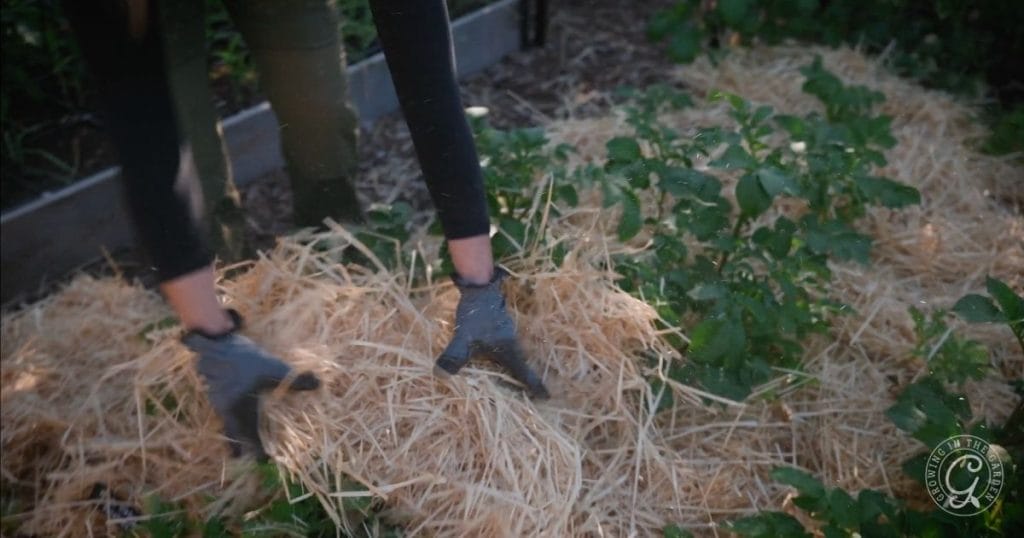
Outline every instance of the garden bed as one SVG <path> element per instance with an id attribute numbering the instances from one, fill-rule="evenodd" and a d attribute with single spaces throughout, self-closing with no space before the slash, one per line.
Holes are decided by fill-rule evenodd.
<path id="1" fill-rule="evenodd" d="M 760 48 L 681 69 L 665 77 L 703 97 L 711 89 L 727 90 L 785 113 L 800 114 L 821 106 L 801 91 L 800 69 L 819 53 L 825 66 L 844 80 L 883 91 L 897 142 L 882 173 L 919 189 L 922 204 L 901 211 L 871 209 L 862 226 L 876 239 L 870 265 L 833 263 L 832 293 L 854 312 L 837 318 L 829 334 L 807 341 L 803 368 L 757 389 L 762 398 L 737 403 L 667 378 L 675 404 L 661 413 L 652 412 L 661 396 L 649 380 L 658 362 L 679 359 L 653 307 L 619 288 L 606 260 L 650 248 L 641 239 L 622 241 L 597 192 L 581 190 L 577 207 L 544 214 L 551 249 L 527 250 L 503 260 L 513 274 L 506 291 L 525 346 L 554 396 L 550 402 L 529 402 L 500 372 L 473 366 L 447 384 L 430 377 L 432 362 L 448 337 L 457 291 L 432 277 L 413 285 L 414 268 L 387 269 L 373 262 L 362 266 L 339 263 L 341 253 L 362 244 L 340 226 L 320 235 L 283 238 L 275 249 L 219 284 L 227 302 L 244 313 L 254 337 L 294 365 L 315 370 L 325 382 L 319 393 L 276 397 L 267 406 L 269 449 L 281 473 L 292 479 L 339 525 L 351 520 L 352 499 L 374 497 L 378 517 L 416 536 L 530 536 L 655 535 L 670 523 L 710 537 L 724 521 L 763 509 L 793 510 L 791 491 L 768 478 L 773 466 L 796 466 L 848 491 L 869 488 L 928 503 L 900 465 L 921 448 L 883 416 L 902 387 L 927 372 L 927 365 L 909 355 L 915 336 L 907 305 L 950 306 L 961 294 L 981 287 L 985 274 L 1012 275 L 1011 286 L 1021 289 L 1019 268 L 1024 266 L 1024 222 L 1004 200 L 1014 197 L 1020 170 L 1013 162 L 979 153 L 970 145 L 982 132 L 967 108 L 948 96 L 888 75 L 878 63 L 850 50 Z M 220 513 L 243 520 L 262 491 L 250 468 L 227 459 L 213 414 L 204 401 L 192 361 L 156 292 L 112 278 L 81 277 L 48 298 L 3 317 L 3 480 L 18 509 L 3 520 L 19 533 L 46 535 L 100 534 L 127 522 L 108 517 L 110 502 L 89 498 L 101 482 L 127 506 L 142 507 L 155 494 L 198 522 Z M 1003 423 L 1018 400 L 1005 379 L 1020 377 L 1024 361 L 1004 327 L 973 328 L 971 335 L 991 352 L 993 372 L 966 385 L 975 418 Z M 622 115 L 553 122 L 545 128 L 552 141 L 574 145 L 573 163 L 604 163 L 607 140 L 628 131 Z M 733 125 L 727 106 L 698 100 L 696 106 L 660 118 L 681 133 L 695 125 Z M 416 230 L 422 261 L 436 261 L 437 241 Z"/>

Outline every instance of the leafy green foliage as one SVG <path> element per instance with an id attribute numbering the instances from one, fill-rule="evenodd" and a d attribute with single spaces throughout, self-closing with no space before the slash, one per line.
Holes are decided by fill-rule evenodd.
<path id="1" fill-rule="evenodd" d="M 408 228 L 413 208 L 406 203 L 400 201 L 390 205 L 375 204 L 367 211 L 365 224 L 355 227 L 355 237 L 362 242 L 385 267 L 392 269 L 402 266 L 408 266 L 409 260 L 409 253 L 402 248 L 410 236 Z M 373 266 L 364 254 L 351 249 L 348 253 L 348 260 L 362 265 Z"/>
<path id="2" fill-rule="evenodd" d="M 235 27 L 224 2 L 217 0 L 205 0 L 204 11 L 205 36 L 208 44 L 211 81 L 215 84 L 223 84 L 228 90 L 232 101 L 237 106 L 252 99 L 258 89 L 258 78 L 253 60 L 243 37 Z"/>
<path id="3" fill-rule="evenodd" d="M 987 151 L 1000 154 L 1024 150 L 1021 103 L 1024 98 L 1019 82 L 1024 76 L 1024 65 L 1017 60 L 1024 55 L 1024 35 L 1018 30 L 1024 23 L 1022 12 L 1010 3 L 999 0 L 869 0 L 855 3 L 818 0 L 720 0 L 710 3 L 693 0 L 680 0 L 674 5 L 658 13 L 649 21 L 648 38 L 665 43 L 668 56 L 676 62 L 689 63 L 706 50 L 714 58 L 722 44 L 781 43 L 788 38 L 837 46 L 844 43 L 872 53 L 885 53 L 890 67 L 898 74 L 920 80 L 924 85 L 977 96 L 985 81 L 1003 106 L 993 107 L 990 120 L 994 132 L 982 147 Z"/>
<path id="4" fill-rule="evenodd" d="M 775 44 L 791 38 L 836 46 L 843 43 L 860 46 L 870 52 L 880 52 L 895 43 L 894 50 L 889 51 L 893 68 L 901 74 L 921 79 L 927 85 L 962 92 L 976 92 L 979 78 L 985 78 L 998 89 L 1013 92 L 1014 88 L 1005 88 L 1020 72 L 1005 67 L 1024 53 L 1024 41 L 1017 30 L 1022 17 L 1006 3 L 995 0 L 976 2 L 965 0 L 872 0 L 854 5 L 816 0 L 720 0 L 707 9 L 697 0 L 683 0 L 655 15 L 649 23 L 648 36 L 655 41 L 668 41 L 670 56 L 679 61 L 691 61 L 706 42 L 716 47 L 729 33 L 743 43 L 758 41 Z M 696 52 L 691 55 L 672 55 L 672 42 L 680 34 L 694 35 Z M 1014 93 L 1006 99 L 1019 98 Z"/>
<path id="5" fill-rule="evenodd" d="M 811 474 L 796 468 L 777 467 L 771 474 L 776 481 L 793 487 L 798 493 L 792 503 L 816 520 L 815 528 L 806 530 L 797 519 L 786 513 L 766 511 L 731 522 L 728 528 L 740 536 L 762 538 L 803 538 L 811 536 L 840 537 L 864 536 L 869 537 L 946 537 L 959 536 L 988 537 L 1011 536 L 1016 521 L 1006 517 L 1002 504 L 982 517 L 968 518 L 952 516 L 935 508 L 928 512 L 912 509 L 903 502 L 876 490 L 864 489 L 854 496 L 840 488 L 829 488 Z M 1019 506 L 1007 508 L 1020 510 Z"/>
<path id="6" fill-rule="evenodd" d="M 772 470 L 772 479 L 795 488 L 798 494 L 792 503 L 817 521 L 813 529 L 805 529 L 797 519 L 786 513 L 766 511 L 731 522 L 728 528 L 740 536 L 757 537 L 801 538 L 821 535 L 828 537 L 870 536 L 874 537 L 963 536 L 992 537 L 1012 536 L 1024 519 L 1024 507 L 1019 490 L 1019 473 L 1011 472 L 1006 478 L 1006 495 L 981 516 L 970 518 L 952 516 L 936 508 L 928 512 L 911 509 L 903 502 L 875 490 L 865 489 L 854 495 L 839 488 L 829 488 L 814 476 L 799 468 L 779 467 Z M 970 418 L 969 405 L 963 396 L 948 393 L 937 379 L 929 377 L 909 386 L 900 397 L 900 401 L 887 413 L 896 425 L 932 448 L 950 436 L 962 433 L 991 438 L 992 433 L 983 428 L 966 429 L 965 421 Z M 904 464 L 904 471 L 924 485 L 926 452 Z M 994 433 L 1007 441 L 1015 434 L 1006 429 Z M 1024 452 L 1011 445 L 1010 449 L 1019 457 Z M 1012 416 L 1007 426 L 1015 421 Z"/>
<path id="7" fill-rule="evenodd" d="M 1017 152 L 1024 152 L 1024 104 L 1018 103 L 1008 110 L 996 109 L 991 111 L 988 118 L 992 131 L 988 139 L 984 142 L 982 149 L 989 154 L 1002 155 Z"/>
<path id="8" fill-rule="evenodd" d="M 929 447 L 933 447 L 945 439 L 966 432 L 966 423 L 971 417 L 971 410 L 964 395 L 948 393 L 940 382 L 932 377 L 926 377 L 906 387 L 900 395 L 896 404 L 885 411 L 888 418 L 898 427 Z"/>
<path id="9" fill-rule="evenodd" d="M 611 223 L 620 239 L 648 245 L 640 255 L 616 256 L 611 262 L 622 277 L 619 284 L 656 308 L 665 324 L 683 328 L 690 341 L 673 340 L 690 360 L 670 363 L 660 375 L 686 382 L 695 382 L 720 395 L 743 399 L 754 386 L 771 378 L 778 367 L 799 368 L 806 336 L 828 330 L 828 317 L 846 308 L 828 299 L 829 259 L 869 262 L 871 239 L 856 229 L 856 222 L 874 204 L 896 209 L 920 202 L 917 190 L 873 173 L 885 161 L 883 151 L 894 144 L 887 118 L 872 113 L 882 96 L 862 88 L 846 87 L 816 61 L 802 70 L 808 80 L 805 89 L 826 101 L 825 114 L 778 115 L 769 107 L 755 106 L 734 95 L 719 93 L 711 97 L 729 104 L 737 128 L 697 128 L 692 136 L 684 136 L 656 120 L 663 111 L 689 106 L 689 99 L 667 87 L 655 87 L 646 92 L 627 92 L 626 116 L 633 133 L 608 140 L 606 164 L 567 171 L 563 160 L 570 148 L 558 148 L 559 157 L 538 131 L 496 133 L 477 123 L 493 209 L 523 217 L 521 245 L 540 244 L 542 239 L 524 232 L 535 227 L 535 201 L 551 197 L 553 214 L 578 201 L 577 189 L 597 188 L 605 207 L 619 209 L 619 221 Z M 803 537 L 819 531 L 826 536 L 960 536 L 998 536 L 1020 519 L 1016 504 L 1007 504 L 984 522 L 954 520 L 940 512 L 918 512 L 877 491 L 865 490 L 855 495 L 825 486 L 809 475 L 795 470 L 777 470 L 775 478 L 799 489 L 795 504 L 820 522 L 816 529 L 805 529 L 795 517 L 779 512 L 762 513 L 732 522 L 729 530 L 741 536 Z M 918 341 L 911 353 L 927 362 L 931 374 L 908 387 L 887 414 L 896 425 L 924 443 L 933 444 L 957 433 L 985 434 L 983 425 L 970 426 L 971 410 L 964 396 L 947 391 L 944 385 L 980 378 L 989 368 L 987 351 L 978 343 L 952 335 L 943 311 L 925 314 L 911 308 Z M 673 396 L 661 376 L 649 380 L 656 398 L 649 403 L 655 411 L 672 407 Z M 781 198 L 801 199 L 808 211 L 791 217 L 774 209 Z M 1003 320 L 995 301 L 984 301 L 989 321 Z M 719 175 L 737 177 L 732 203 Z M 680 527 L 669 525 L 662 530 L 665 536 L 686 536 Z M 913 459 L 904 468 L 913 476 L 924 476 Z M 505 244 L 504 256 L 522 252 Z M 698 160 L 710 163 L 707 170 L 696 166 Z M 542 178 L 556 178 L 553 186 Z"/>
<path id="10" fill-rule="evenodd" d="M 368 0 L 344 0 L 337 3 L 340 22 L 340 33 L 344 41 L 346 58 L 348 62 L 355 62 L 367 57 L 375 51 L 377 38 L 376 29 L 369 6 Z"/>
<path id="11" fill-rule="evenodd" d="M 910 354 L 924 360 L 928 367 L 928 375 L 906 387 L 886 414 L 895 425 L 931 448 L 950 436 L 965 433 L 989 434 L 968 430 L 972 412 L 965 396 L 947 391 L 946 385 L 962 386 L 969 379 L 982 379 L 990 370 L 988 351 L 980 343 L 960 338 L 946 323 L 948 313 L 942 310 L 935 311 L 929 316 L 912 306 L 909 311 L 914 323 L 916 343 Z M 990 297 L 974 294 L 965 295 L 954 305 L 953 312 L 970 323 L 1006 323 L 1017 336 L 1024 318 L 1024 299 L 1017 295 L 1003 281 L 990 277 L 986 281 Z M 1009 430 L 1024 428 L 1024 412 L 1018 412 L 1006 423 Z M 1019 439 L 1024 444 L 1024 434 Z M 987 428 L 981 425 L 982 432 Z"/>
<path id="12" fill-rule="evenodd" d="M 813 535 L 806 532 L 800 522 L 788 514 L 781 512 L 767 511 L 769 512 L 761 512 L 754 516 L 745 517 L 734 521 L 729 524 L 730 530 L 740 536 L 751 538 L 809 538 Z"/>
<path id="13" fill-rule="evenodd" d="M 572 148 L 565 144 L 552 146 L 541 129 L 522 129 L 503 131 L 490 128 L 483 117 L 473 117 L 471 121 L 479 153 L 483 164 L 482 169 L 487 190 L 486 197 L 493 224 L 497 230 L 492 239 L 492 246 L 495 256 L 500 258 L 519 254 L 546 243 L 545 219 L 559 215 L 559 205 L 575 206 L 578 202 L 578 192 L 570 180 L 566 163 Z M 627 146 L 620 147 L 609 141 L 619 158 L 626 160 L 634 149 Z M 542 186 L 537 187 L 539 178 L 546 180 Z"/>
<path id="14" fill-rule="evenodd" d="M 693 61 L 701 51 L 704 32 L 693 20 L 694 4 L 687 2 L 680 2 L 650 21 L 647 31 L 648 38 L 657 41 L 668 40 L 667 52 L 674 61 L 682 63 L 688 63 Z"/>
<path id="15" fill-rule="evenodd" d="M 930 318 L 912 306 L 909 311 L 914 323 L 917 342 L 911 354 L 924 360 L 928 365 L 930 375 L 942 382 L 962 385 L 967 379 L 982 379 L 989 369 L 989 356 L 986 348 L 976 341 L 963 339 L 954 334 L 944 321 L 947 316 L 945 311 L 939 310 L 932 313 Z"/>
<path id="16" fill-rule="evenodd" d="M 0 95 L 0 126 L 2 130 L 2 196 L 5 205 L 18 202 L 28 195 L 39 194 L 47 189 L 66 185 L 79 170 L 76 156 L 62 154 L 49 141 L 85 102 L 87 97 L 85 71 L 78 48 L 70 36 L 63 18 L 52 14 L 53 7 L 45 2 L 26 0 L 4 1 L 0 16 L 0 30 L 3 40 L 2 54 L 3 74 Z"/>
<path id="17" fill-rule="evenodd" d="M 185 535 L 193 529 L 193 524 L 188 518 L 183 507 L 165 501 L 155 496 L 151 496 L 146 500 L 145 512 L 149 516 L 140 523 L 138 530 L 153 538 L 173 538 Z"/>
<path id="18" fill-rule="evenodd" d="M 264 489 L 268 491 L 284 491 L 286 495 L 278 495 L 254 516 L 241 524 L 241 533 L 246 536 L 335 536 L 339 529 L 328 515 L 318 498 L 308 493 L 300 483 L 282 479 L 275 465 L 264 464 L 259 467 L 263 478 Z M 389 525 L 380 519 L 381 503 L 368 492 L 364 486 L 354 480 L 346 478 L 343 482 L 343 491 L 351 494 L 342 498 L 338 507 L 344 515 L 348 527 L 353 532 L 352 536 L 401 536 L 400 528 Z"/>
<path id="19" fill-rule="evenodd" d="M 1005 322 L 1006 318 L 1000 310 L 993 302 L 990 298 L 975 294 L 971 294 L 960 299 L 954 307 L 954 312 L 959 315 L 967 321 L 973 323 L 982 323 Z"/>
<path id="20" fill-rule="evenodd" d="M 819 523 L 816 530 L 826 537 L 870 536 L 875 537 L 946 536 L 956 534 L 962 525 L 957 521 L 942 517 L 937 509 L 931 513 L 920 512 L 909 508 L 903 503 L 880 492 L 868 489 L 861 490 L 855 497 L 841 488 L 829 488 L 811 474 L 796 468 L 778 467 L 773 470 L 772 477 L 777 481 L 795 488 L 799 495 L 793 499 L 794 505 L 807 513 Z M 732 522 L 729 527 L 740 536 L 757 537 L 801 538 L 811 536 L 798 520 L 787 514 L 779 512 L 763 512 Z"/>
<path id="21" fill-rule="evenodd" d="M 969 379 L 980 379 L 990 370 L 987 350 L 976 342 L 961 339 L 946 325 L 947 312 L 936 310 L 930 317 L 911 307 L 917 341 L 911 355 L 923 358 L 928 364 L 929 374 L 906 387 L 885 414 L 897 427 L 922 443 L 927 449 L 903 463 L 903 471 L 925 486 L 929 451 L 951 436 L 969 434 L 985 439 L 1013 454 L 1012 462 L 1024 456 L 1024 400 L 1002 428 L 992 428 L 982 422 L 972 424 L 971 407 L 965 395 L 947 390 L 947 385 L 962 385 Z M 906 512 L 903 534 L 877 534 L 900 536 L 908 535 L 1007 536 L 1024 521 L 1024 504 L 1019 493 L 1014 493 L 1020 481 L 1019 472 L 1010 471 L 1005 478 L 1009 492 L 981 516 L 973 518 L 952 517 L 938 510 L 928 514 Z M 967 319 L 977 321 L 1006 321 L 999 310 L 979 296 L 968 296 L 959 300 L 954 310 Z M 989 278 L 989 289 L 1009 300 L 1014 296 L 1000 281 Z M 952 469 L 954 483 L 970 483 L 973 478 L 965 468 Z M 1013 469 L 1008 462 L 1004 462 L 1007 469 Z"/>
<path id="22" fill-rule="evenodd" d="M 778 115 L 768 106 L 754 106 L 737 96 L 718 92 L 711 97 L 729 104 L 737 128 L 706 127 L 686 137 L 657 120 L 662 112 L 692 105 L 688 97 L 666 86 L 655 86 L 643 92 L 626 91 L 625 113 L 633 133 L 606 141 L 607 158 L 603 166 L 585 165 L 570 170 L 566 162 L 572 147 L 550 144 L 540 129 L 500 131 L 490 128 L 481 116 L 471 118 L 485 174 L 487 204 L 496 230 L 491 243 L 497 258 L 515 256 L 547 244 L 545 222 L 578 203 L 580 189 L 598 190 L 604 207 L 618 210 L 614 230 L 621 241 L 643 241 L 649 246 L 640 254 L 612 258 L 620 286 L 655 307 L 666 325 L 682 328 L 691 341 L 670 337 L 690 360 L 669 366 L 665 374 L 678 381 L 699 383 L 712 392 L 738 400 L 748 396 L 753 387 L 772 378 L 776 368 L 799 368 L 805 337 L 828 330 L 828 317 L 846 308 L 828 298 L 829 259 L 868 262 L 871 240 L 854 226 L 872 204 L 898 208 L 919 201 L 917 190 L 872 173 L 885 160 L 882 151 L 893 144 L 888 119 L 872 113 L 881 96 L 859 87 L 846 87 L 816 62 L 804 68 L 808 89 L 826 101 L 828 114 Z M 802 200 L 809 211 L 791 217 L 773 209 L 785 198 Z M 719 176 L 739 177 L 731 198 Z M 710 163 L 706 170 L 694 166 L 699 160 Z M 556 264 L 565 251 L 553 250 Z"/>
<path id="23" fill-rule="evenodd" d="M 986 286 L 990 297 L 974 294 L 967 295 L 959 300 L 952 310 L 969 323 L 1006 323 L 1019 342 L 1024 352 L 1024 298 L 1016 294 L 1005 282 L 988 276 L 986 280 Z"/>
<path id="24" fill-rule="evenodd" d="M 920 201 L 916 189 L 872 174 L 874 168 L 885 163 L 882 151 L 895 143 L 889 131 L 889 119 L 871 112 L 882 96 L 863 88 L 844 86 L 817 61 L 802 70 L 807 78 L 806 90 L 822 99 L 828 113 L 797 116 L 776 115 L 770 106 L 755 106 L 735 95 L 715 92 L 711 99 L 727 102 L 738 129 L 702 128 L 690 139 L 659 123 L 658 112 L 690 104 L 659 87 L 653 95 L 634 96 L 626 111 L 634 135 L 608 141 L 608 161 L 598 178 L 605 206 L 618 205 L 622 210 L 617 230 L 620 239 L 649 238 L 652 247 L 641 255 L 613 259 L 622 286 L 653 305 L 667 324 L 684 326 L 690 338 L 689 345 L 678 343 L 690 359 L 686 367 L 673 370 L 673 376 L 684 382 L 698 382 L 712 392 L 735 399 L 745 398 L 754 386 L 771 379 L 775 368 L 798 368 L 806 335 L 825 332 L 829 316 L 842 307 L 827 298 L 828 259 L 868 262 L 871 240 L 853 226 L 872 204 L 898 208 Z M 810 211 L 796 219 L 772 210 L 783 197 L 803 200 Z M 714 172 L 737 175 L 733 206 Z M 698 159 L 710 159 L 708 171 L 694 168 Z M 786 135 L 781 141 L 769 142 L 778 130 Z M 701 320 L 688 328 L 685 320 L 695 315 Z"/>
<path id="25" fill-rule="evenodd" d="M 583 169 L 570 172 L 566 165 L 568 156 L 573 149 L 567 145 L 551 145 L 542 129 L 519 129 L 503 131 L 489 127 L 483 114 L 469 117 L 474 133 L 486 187 L 486 201 L 495 232 L 492 237 L 492 247 L 495 257 L 499 259 L 518 255 L 547 245 L 546 221 L 559 215 L 565 207 L 574 207 L 579 203 L 577 185 L 590 184 L 585 176 L 594 174 L 593 170 Z M 412 265 L 412 252 L 409 245 L 412 208 L 403 201 L 388 205 L 373 205 L 367 213 L 366 223 L 351 227 L 356 237 L 386 269 L 407 268 Z M 376 266 L 367 254 L 355 248 L 347 248 L 340 260 L 369 267 Z M 640 213 L 639 201 L 632 191 L 619 191 L 620 200 L 626 207 L 626 214 L 637 218 Z M 454 271 L 447 253 L 447 246 L 442 244 L 441 259 L 434 261 L 435 268 L 444 274 Z M 637 220 L 622 225 L 622 233 L 635 233 L 641 223 Z M 629 147 L 616 147 L 614 140 L 611 144 L 623 159 L 628 159 Z M 558 263 L 565 252 L 563 247 L 556 246 L 552 253 Z M 439 222 L 435 220 L 429 231 L 435 235 L 443 235 Z M 331 249 L 326 239 L 318 248 Z M 424 276 L 417 272 L 416 278 Z"/>
<path id="26" fill-rule="evenodd" d="M 149 339 L 154 333 L 158 333 L 174 327 L 177 327 L 180 323 L 176 316 L 167 316 L 157 321 L 147 324 L 138 334 L 138 338 L 144 341 Z"/>

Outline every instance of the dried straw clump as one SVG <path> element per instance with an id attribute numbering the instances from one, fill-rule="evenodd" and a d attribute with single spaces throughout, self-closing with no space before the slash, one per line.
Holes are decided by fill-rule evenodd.
<path id="1" fill-rule="evenodd" d="M 221 285 L 225 300 L 246 315 L 250 335 L 296 367 L 316 370 L 324 388 L 313 394 L 275 395 L 266 404 L 268 447 L 283 472 L 301 481 L 342 525 L 347 474 L 386 502 L 389 517 L 417 536 L 589 536 L 652 535 L 670 521 L 711 536 L 720 522 L 754 510 L 785 507 L 786 492 L 767 477 L 773 465 L 797 464 L 846 489 L 874 488 L 915 495 L 899 464 L 920 448 L 890 425 L 882 413 L 903 386 L 924 373 L 923 365 L 906 356 L 913 340 L 908 305 L 948 307 L 964 292 L 979 289 L 986 272 L 1008 279 L 1020 291 L 1024 233 L 1021 217 L 991 195 L 1022 171 L 1010 161 L 979 155 L 968 144 L 980 134 L 965 105 L 896 78 L 853 51 L 780 49 L 734 53 L 715 69 L 699 63 L 677 73 L 692 88 L 722 88 L 795 114 L 817 105 L 800 91 L 798 68 L 819 52 L 827 67 L 847 80 L 884 90 L 900 144 L 890 152 L 887 174 L 922 189 L 923 206 L 899 212 L 873 211 L 863 224 L 878 238 L 872 266 L 836 265 L 835 294 L 856 311 L 837 320 L 832 336 L 809 344 L 807 368 L 762 388 L 783 396 L 775 402 L 703 404 L 708 395 L 673 382 L 675 408 L 654 416 L 649 411 L 655 396 L 646 379 L 673 353 L 656 327 L 654 309 L 618 290 L 604 263 L 613 253 L 635 251 L 641 244 L 622 245 L 614 238 L 614 220 L 592 197 L 568 214 L 548 219 L 548 236 L 570 249 L 561 267 L 539 250 L 506 263 L 513 274 L 505 289 L 525 347 L 555 396 L 550 402 L 529 402 L 504 373 L 478 363 L 446 383 L 429 375 L 433 360 L 449 338 L 457 291 L 444 280 L 413 287 L 406 271 L 370 270 L 336 263 L 341 248 L 359 248 L 341 227 L 316 237 L 292 237 Z M 259 485 L 249 468 L 229 461 L 189 355 L 177 342 L 178 329 L 159 326 L 171 314 L 154 293 L 132 285 L 82 276 L 50 298 L 4 316 L 2 350 L 3 488 L 22 500 L 21 531 L 56 536 L 102 535 L 111 528 L 88 494 L 99 481 L 136 506 L 149 494 L 182 501 L 196 518 L 217 511 L 239 514 L 259 504 Z M 1015 401 L 1004 377 L 1022 375 L 1024 361 L 1005 328 L 970 328 L 968 334 L 989 346 L 999 373 L 966 388 L 977 415 L 993 422 L 1005 419 Z M 580 146 L 579 160 L 600 162 L 606 139 L 624 131 L 621 117 L 551 125 L 553 138 Z M 681 130 L 730 122 L 722 107 L 702 105 L 665 119 Z M 313 241 L 335 245 L 327 250 L 312 248 Z"/>

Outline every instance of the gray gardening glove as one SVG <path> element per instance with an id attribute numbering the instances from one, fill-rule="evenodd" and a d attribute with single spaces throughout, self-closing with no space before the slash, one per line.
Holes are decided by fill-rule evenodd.
<path id="1" fill-rule="evenodd" d="M 267 457 L 259 436 L 260 393 L 276 388 L 291 372 L 291 368 L 279 359 L 271 355 L 247 338 L 236 332 L 241 328 L 242 318 L 233 310 L 228 310 L 235 324 L 235 328 L 224 335 L 210 336 L 194 330 L 187 333 L 182 339 L 183 344 L 199 355 L 197 370 L 207 381 L 207 391 L 210 402 L 223 422 L 233 456 L 239 456 L 244 453 L 252 455 L 263 462 Z M 319 379 L 309 371 L 295 377 L 288 389 L 293 390 L 313 390 L 319 386 Z"/>
<path id="2" fill-rule="evenodd" d="M 538 375 L 527 365 L 516 336 L 514 323 L 506 311 L 505 300 L 500 287 L 501 281 L 508 275 L 503 269 L 496 267 L 491 282 L 481 285 L 474 285 L 466 282 L 456 275 L 452 277 L 461 295 L 455 314 L 455 330 L 452 340 L 437 360 L 434 370 L 435 374 L 441 377 L 457 374 L 474 356 L 483 355 L 505 368 L 516 378 L 525 385 L 530 395 L 536 398 L 548 398 L 549 394 Z"/>

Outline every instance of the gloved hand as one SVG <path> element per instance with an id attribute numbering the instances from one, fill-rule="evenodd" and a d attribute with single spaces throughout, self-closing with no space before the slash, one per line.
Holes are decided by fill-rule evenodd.
<path id="1" fill-rule="evenodd" d="M 276 388 L 291 372 L 291 368 L 279 359 L 271 355 L 247 338 L 237 333 L 242 324 L 242 317 L 233 310 L 228 310 L 235 324 L 235 329 L 221 336 L 211 336 L 192 330 L 182 337 L 183 344 L 199 355 L 197 370 L 206 379 L 208 399 L 222 420 L 233 456 L 239 456 L 243 453 L 251 454 L 261 461 L 266 460 L 267 456 L 259 436 L 260 393 Z M 288 389 L 292 390 L 313 390 L 319 386 L 319 379 L 309 371 L 296 376 Z"/>
<path id="2" fill-rule="evenodd" d="M 435 375 L 445 377 L 456 374 L 473 356 L 483 355 L 505 368 L 527 387 L 528 393 L 534 398 L 548 398 L 549 394 L 539 377 L 526 363 L 516 336 L 514 323 L 506 311 L 505 300 L 500 288 L 501 282 L 508 274 L 496 266 L 492 280 L 484 285 L 474 285 L 466 282 L 456 275 L 453 279 L 461 295 L 455 314 L 455 331 L 451 341 L 436 362 L 434 370 Z"/>

